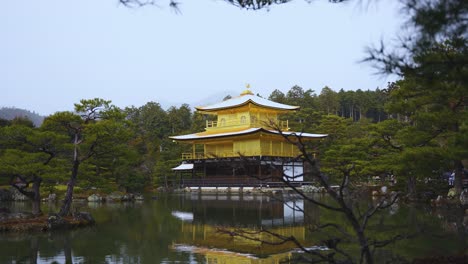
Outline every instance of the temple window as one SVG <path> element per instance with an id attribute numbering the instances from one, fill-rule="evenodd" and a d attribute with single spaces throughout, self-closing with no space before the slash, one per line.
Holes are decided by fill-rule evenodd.
<path id="1" fill-rule="evenodd" d="M 241 124 L 246 124 L 246 116 L 241 116 L 240 121 Z"/>

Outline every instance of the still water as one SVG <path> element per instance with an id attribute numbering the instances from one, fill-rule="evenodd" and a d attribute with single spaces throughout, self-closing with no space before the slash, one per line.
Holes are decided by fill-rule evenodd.
<path id="1" fill-rule="evenodd" d="M 260 264 L 267 263 L 293 262 L 301 253 L 293 243 L 284 243 L 276 246 L 279 237 L 259 231 L 266 230 L 283 237 L 293 236 L 304 246 L 311 249 L 324 250 L 323 241 L 333 235 L 329 233 L 312 231 L 313 227 L 331 222 L 346 226 L 345 221 L 340 215 L 307 203 L 300 199 L 281 201 L 262 195 L 204 195 L 190 193 L 177 195 L 165 195 L 142 202 L 126 203 L 74 203 L 78 210 L 91 212 L 97 221 L 95 226 L 76 230 L 50 233 L 19 234 L 0 234 L 0 263 L 256 263 Z M 466 239 L 462 230 L 463 216 L 457 217 L 449 213 L 445 215 L 422 206 L 407 207 L 400 205 L 376 215 L 370 223 L 368 229 L 376 238 L 385 239 L 396 235 L 418 233 L 415 237 L 391 244 L 375 252 L 378 263 L 390 263 L 410 261 L 415 258 L 451 254 L 464 254 L 466 249 Z M 12 211 L 28 211 L 28 203 L 1 204 L 10 207 Z M 47 203 L 43 205 L 43 212 L 57 211 L 56 205 Z M 353 244 L 345 245 L 343 249 L 353 252 Z M 243 236 L 232 236 L 232 232 L 240 232 Z M 373 201 L 361 201 L 367 203 Z"/>

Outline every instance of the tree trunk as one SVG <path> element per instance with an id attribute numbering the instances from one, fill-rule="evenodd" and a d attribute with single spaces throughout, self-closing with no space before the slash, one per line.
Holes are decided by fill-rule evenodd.
<path id="1" fill-rule="evenodd" d="M 66 234 L 64 238 L 64 242 L 63 247 L 64 245 L 65 264 L 73 264 L 72 251 L 71 247 L 71 243 L 69 234 Z"/>
<path id="2" fill-rule="evenodd" d="M 38 245 L 38 238 L 34 236 L 32 236 L 30 242 L 30 262 L 28 263 L 36 264 L 38 259 L 39 246 Z"/>
<path id="3" fill-rule="evenodd" d="M 358 237 L 361 249 L 361 263 L 372 264 L 373 262 L 373 260 L 371 252 L 366 238 L 363 232 L 359 232 L 358 235 Z"/>
<path id="4" fill-rule="evenodd" d="M 408 176 L 408 180 L 407 187 L 408 193 L 410 196 L 411 197 L 415 197 L 416 195 L 416 177 L 411 175 Z"/>
<path id="5" fill-rule="evenodd" d="M 347 206 L 342 197 L 341 197 L 339 202 L 344 210 L 343 211 L 351 224 L 358 238 L 359 243 L 360 247 L 361 257 L 361 261 L 358 263 L 363 263 L 370 264 L 374 263 L 371 251 L 369 247 L 367 238 L 366 237 L 363 229 L 359 223 L 359 222 L 356 216 L 353 212 L 351 208 Z"/>
<path id="6" fill-rule="evenodd" d="M 73 192 L 76 181 L 79 168 L 81 162 L 79 158 L 79 151 L 78 147 L 79 143 L 79 135 L 77 131 L 74 136 L 74 148 L 73 165 L 71 174 L 70 179 L 67 185 L 67 189 L 64 202 L 60 210 L 59 215 L 63 217 L 64 216 L 68 215 L 70 212 L 71 205 L 73 198 Z"/>
<path id="7" fill-rule="evenodd" d="M 40 187 L 42 181 L 41 177 L 34 175 L 31 182 L 29 182 L 23 177 L 19 176 L 22 184 L 28 184 L 32 182 L 32 190 L 25 190 L 25 186 L 20 186 L 19 187 L 17 183 L 12 182 L 9 184 L 13 187 L 18 191 L 29 199 L 31 200 L 32 206 L 31 213 L 36 216 L 41 215 L 42 213 L 41 208 Z"/>
<path id="8" fill-rule="evenodd" d="M 67 185 L 67 189 L 64 202 L 60 210 L 59 215 L 63 217 L 64 216 L 68 215 L 70 211 L 71 205 L 73 198 L 73 193 L 74 187 L 76 183 L 77 176 L 80 163 L 80 161 L 76 159 L 73 164 L 72 173 L 69 181 Z"/>
<path id="9" fill-rule="evenodd" d="M 41 207 L 40 186 L 42 181 L 42 178 L 38 176 L 34 176 L 32 190 L 34 194 L 33 193 L 32 202 L 32 214 L 35 215 L 40 215 L 42 214 Z"/>

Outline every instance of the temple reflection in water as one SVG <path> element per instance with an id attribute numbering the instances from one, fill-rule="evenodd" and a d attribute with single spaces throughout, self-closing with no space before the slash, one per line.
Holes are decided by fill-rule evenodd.
<path id="1" fill-rule="evenodd" d="M 264 195 L 243 194 L 217 194 L 203 195 L 199 193 L 190 193 L 180 197 L 180 209 L 172 212 L 173 216 L 182 220 L 181 235 L 174 243 L 173 249 L 177 251 L 188 251 L 206 256 L 204 262 L 211 263 L 278 263 L 290 260 L 294 251 L 298 246 L 291 241 L 284 242 L 283 238 L 294 236 L 303 246 L 312 246 L 309 238 L 308 225 L 315 223 L 314 219 L 318 219 L 318 209 L 302 200 L 280 199 Z"/>

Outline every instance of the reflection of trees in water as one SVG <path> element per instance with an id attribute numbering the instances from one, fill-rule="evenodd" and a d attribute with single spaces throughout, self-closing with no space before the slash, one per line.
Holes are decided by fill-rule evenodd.
<path id="1" fill-rule="evenodd" d="M 369 222 L 367 228 L 368 235 L 373 239 L 368 242 L 380 241 L 391 242 L 382 247 L 376 246 L 372 252 L 374 258 L 379 261 L 386 261 L 390 263 L 405 263 L 417 257 L 450 254 L 463 254 L 464 246 L 464 236 L 454 240 L 453 234 L 449 234 L 442 228 L 443 224 L 430 216 L 430 212 L 420 205 L 414 206 L 409 206 L 402 204 L 393 204 L 388 210 L 377 212 Z M 232 225 L 228 226 L 221 226 L 221 230 L 213 231 L 216 220 L 199 222 L 195 214 L 194 221 L 197 226 L 189 226 L 187 231 L 192 231 L 196 242 L 199 243 L 207 238 L 207 232 L 221 232 L 227 236 L 223 238 L 218 234 L 211 234 L 211 236 L 217 236 L 218 240 L 227 239 L 231 236 L 232 243 L 249 240 L 259 245 L 272 244 L 283 245 L 283 241 L 299 241 L 297 246 L 312 245 L 330 245 L 341 235 L 340 231 L 331 228 L 325 229 L 319 228 L 325 225 L 334 225 L 339 226 L 346 232 L 351 233 L 351 229 L 347 220 L 342 214 L 321 208 L 311 203 L 306 202 L 297 209 L 304 209 L 304 220 L 302 224 L 304 236 L 293 232 L 285 232 L 273 226 L 262 226 L 267 229 L 253 229 L 249 226 Z M 359 248 L 355 245 L 355 237 L 347 237 L 339 241 L 341 249 L 353 255 L 359 255 Z M 349 206 L 363 210 L 377 202 L 367 197 L 349 201 Z M 211 201 L 198 208 L 209 213 L 211 207 L 221 207 Z M 277 235 L 280 239 L 275 241 L 266 239 L 268 232 Z M 275 208 L 282 208 L 282 203 L 276 201 Z M 278 246 L 277 252 L 281 252 L 287 248 Z M 287 218 L 283 211 L 282 213 L 274 216 Z M 238 250 L 247 250 L 241 245 L 237 245 Z M 233 217 L 233 214 L 224 216 L 226 218 Z M 238 237 L 238 241 L 232 240 L 232 237 Z M 227 248 L 235 249 L 234 244 Z M 241 203 L 233 207 L 242 207 Z M 285 204 L 290 204 L 290 201 L 285 201 Z M 458 221 L 464 217 L 457 217 Z M 289 245 L 290 249 L 296 245 Z M 326 196 L 321 199 L 327 200 Z"/>
<path id="2" fill-rule="evenodd" d="M 198 240 L 203 241 L 203 236 L 210 239 L 204 240 L 208 247 L 224 242 L 228 245 L 234 241 L 242 242 L 238 248 L 233 244 L 233 252 L 258 247 L 258 243 L 250 243 L 245 240 L 240 241 L 233 238 L 229 240 L 216 234 L 218 225 L 216 219 L 221 216 L 212 212 L 225 207 L 221 222 L 229 223 L 228 219 L 235 215 L 237 220 L 252 231 L 260 230 L 260 220 L 279 218 L 286 216 L 284 204 L 262 197 L 261 204 L 259 199 L 250 197 L 233 201 L 225 200 L 195 200 L 182 196 L 159 196 L 157 201 L 150 201 L 143 204 L 103 204 L 92 210 L 97 222 L 97 226 L 77 230 L 47 234 L 39 233 L 32 235 L 4 234 L 0 235 L 0 263 L 37 263 L 46 260 L 48 264 L 55 260 L 59 263 L 66 261 L 89 263 L 122 262 L 157 263 L 175 260 L 188 262 L 190 258 L 199 263 L 205 263 L 205 257 L 189 252 L 169 251 L 170 246 L 177 241 L 188 243 L 193 240 L 192 231 Z M 420 256 L 454 254 L 462 253 L 465 238 L 460 235 L 456 238 L 454 233 L 447 234 L 443 227 L 445 222 L 462 226 L 463 217 L 452 212 L 439 211 L 444 216 L 440 220 L 429 216 L 431 211 L 420 206 L 412 207 L 400 205 L 396 213 L 385 212 L 377 215 L 369 224 L 368 231 L 380 238 L 413 232 L 420 229 L 431 231 L 408 241 L 402 241 L 375 252 L 376 259 L 396 263 Z M 330 222 L 341 224 L 346 227 L 346 219 L 328 210 L 323 210 L 312 204 L 304 203 L 304 218 L 302 224 L 291 224 L 267 226 L 285 236 L 293 235 L 312 245 L 318 244 L 332 234 L 312 232 L 310 228 L 317 225 Z M 179 221 L 171 215 L 171 209 L 194 213 L 194 222 L 190 223 Z M 270 252 L 264 249 L 265 256 L 275 252 L 287 252 L 292 246 L 282 249 L 272 248 Z M 354 202 L 364 205 L 373 201 L 366 199 Z M 345 249 L 352 249 L 352 245 L 344 243 Z"/>
<path id="3" fill-rule="evenodd" d="M 68 233 L 52 234 L 36 234 L 26 235 L 10 234 L 3 236 L 0 240 L 0 263 L 38 263 L 39 256 L 41 260 L 48 260 L 52 261 L 58 258 L 63 259 L 68 263 L 72 263 L 71 245 L 70 243 L 72 234 L 67 232 Z"/>
<path id="4" fill-rule="evenodd" d="M 187 254 L 168 252 L 168 248 L 172 243 L 173 239 L 180 233 L 180 223 L 173 218 L 167 208 L 171 206 L 171 201 L 159 201 L 152 203 L 127 205 L 117 204 L 108 206 L 104 204 L 95 211 L 91 210 L 97 222 L 96 226 L 76 230 L 50 233 L 50 234 L 39 233 L 28 235 L 8 234 L 8 236 L 0 236 L 0 263 L 37 263 L 39 259 L 48 263 L 55 261 L 62 264 L 65 259 L 69 263 L 81 262 L 86 263 L 109 263 L 121 261 L 121 263 L 159 263 L 168 258 L 181 260 L 189 258 Z"/>

